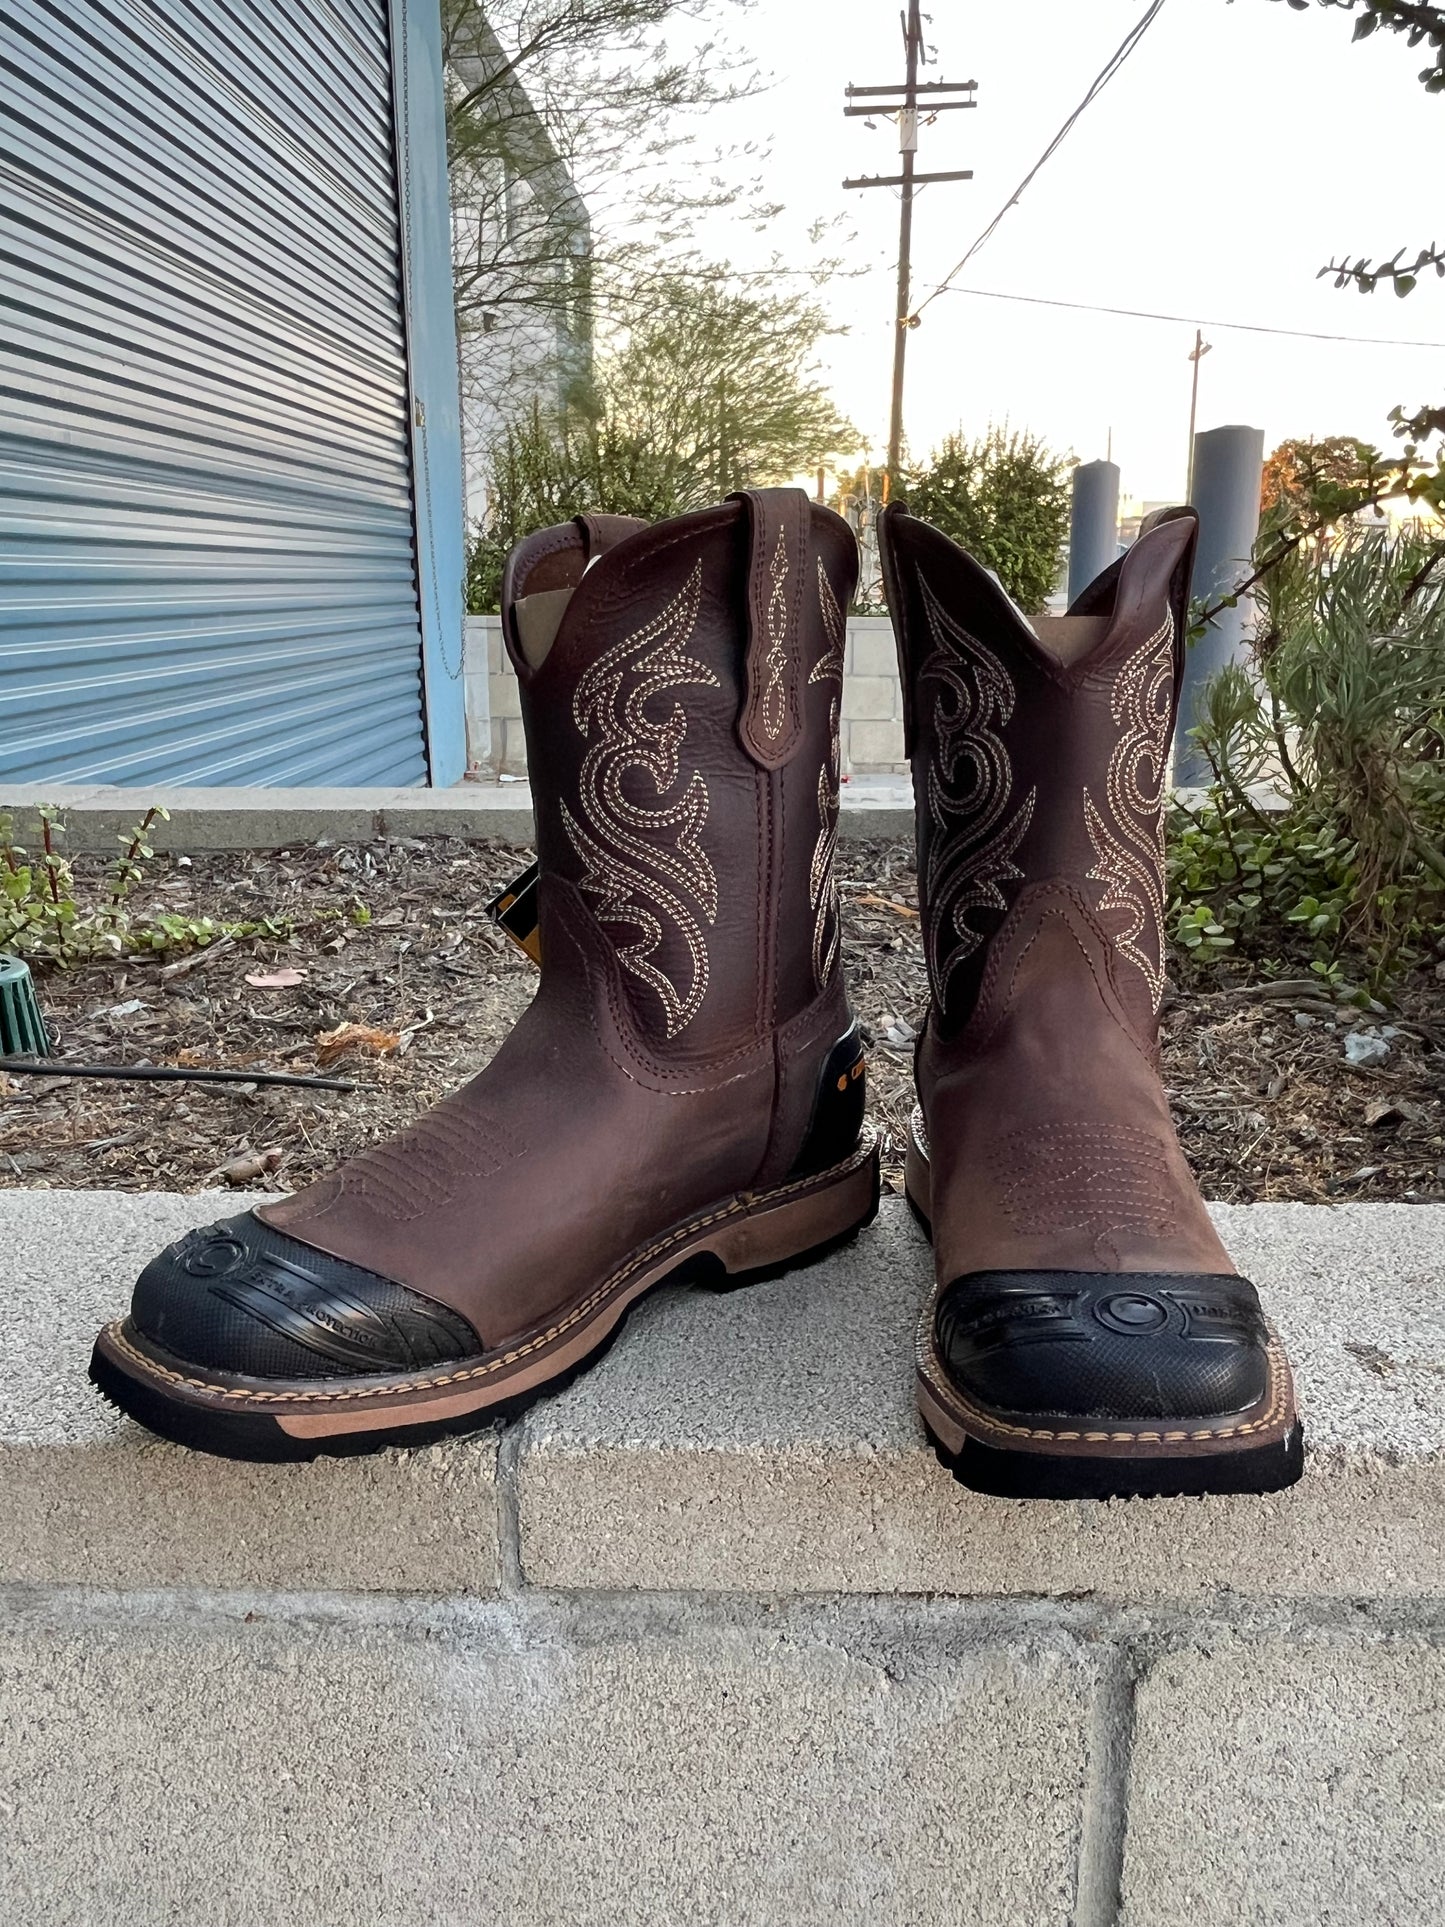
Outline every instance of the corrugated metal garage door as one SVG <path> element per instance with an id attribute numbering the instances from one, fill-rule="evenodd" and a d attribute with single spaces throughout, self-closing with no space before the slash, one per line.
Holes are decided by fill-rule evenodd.
<path id="1" fill-rule="evenodd" d="M 426 778 L 387 0 L 4 0 L 0 53 L 0 776 L 12 782 L 413 783 Z"/>

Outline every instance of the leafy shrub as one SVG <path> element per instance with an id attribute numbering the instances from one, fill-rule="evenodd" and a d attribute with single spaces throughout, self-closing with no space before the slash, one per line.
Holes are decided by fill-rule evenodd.
<path id="1" fill-rule="evenodd" d="M 1445 952 L 1445 539 L 1417 528 L 1396 534 L 1347 524 L 1328 538 L 1302 543 L 1263 577 L 1253 665 L 1231 665 L 1210 683 L 1194 735 L 1214 775 L 1203 808 L 1172 814 L 1169 858 L 1170 922 L 1177 944 L 1200 960 L 1237 948 L 1256 955 L 1306 948 L 1322 968 L 1348 947 L 1362 952 L 1375 979 Z M 1284 794 L 1288 807 L 1271 815 L 1257 801 L 1262 786 Z"/>
<path id="2" fill-rule="evenodd" d="M 131 832 L 118 837 L 122 850 L 87 891 L 79 888 L 70 862 L 60 848 L 64 830 L 58 810 L 40 805 L 36 820 L 37 848 L 16 843 L 12 816 L 0 812 L 0 950 L 37 962 L 63 968 L 97 957 L 201 948 L 219 938 L 258 934 L 285 936 L 287 926 L 273 919 L 243 923 L 188 917 L 160 910 L 136 911 L 130 900 L 155 852 L 148 838 L 155 822 L 169 815 L 155 806 Z"/>
<path id="3" fill-rule="evenodd" d="M 998 575 L 1008 592 L 1030 614 L 1040 613 L 1059 576 L 1063 546 L 1069 523 L 1070 463 L 1030 433 L 992 425 L 985 434 L 970 442 L 960 433 L 949 435 L 926 463 L 904 473 L 901 486 L 910 512 L 946 534 Z"/>

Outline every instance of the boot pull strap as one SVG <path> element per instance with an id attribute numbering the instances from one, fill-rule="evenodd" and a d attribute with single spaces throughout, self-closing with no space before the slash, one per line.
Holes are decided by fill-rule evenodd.
<path id="1" fill-rule="evenodd" d="M 745 503 L 748 527 L 746 675 L 744 704 L 739 721 L 740 740 L 754 763 L 773 771 L 787 763 L 799 742 L 803 727 L 803 668 L 800 623 L 810 539 L 811 504 L 803 491 L 791 487 L 740 492 L 731 498 Z"/>
<path id="2" fill-rule="evenodd" d="M 591 562 L 629 536 L 650 526 L 645 520 L 629 516 L 605 513 L 583 512 L 574 518 L 582 537 L 587 563 Z"/>

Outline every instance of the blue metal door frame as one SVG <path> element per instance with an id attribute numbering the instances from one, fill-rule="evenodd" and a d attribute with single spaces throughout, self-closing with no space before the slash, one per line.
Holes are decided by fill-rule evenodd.
<path id="1" fill-rule="evenodd" d="M 467 768 L 463 669 L 465 537 L 459 370 L 452 275 L 440 0 L 389 0 L 407 350 L 411 393 L 410 430 L 414 485 L 417 575 L 422 623 L 424 708 L 430 781 L 435 787 L 458 782 Z"/>

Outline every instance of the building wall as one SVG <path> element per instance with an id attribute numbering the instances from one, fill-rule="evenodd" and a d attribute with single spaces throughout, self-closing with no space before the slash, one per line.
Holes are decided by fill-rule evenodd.
<path id="1" fill-rule="evenodd" d="M 892 627 L 886 617 L 853 617 L 848 620 L 841 727 L 842 771 L 849 775 L 897 774 L 905 771 L 901 692 Z M 524 776 L 527 768 L 518 683 L 503 646 L 499 616 L 468 617 L 466 674 L 470 763 L 479 770 L 499 775 Z"/>
<path id="2" fill-rule="evenodd" d="M 461 473 L 438 0 L 292 0 L 286 9 L 221 7 L 208 0 L 8 0 L 0 40 L 0 277 L 8 304 L 0 344 L 0 777 L 13 782 L 217 785 L 452 782 L 464 769 Z"/>

